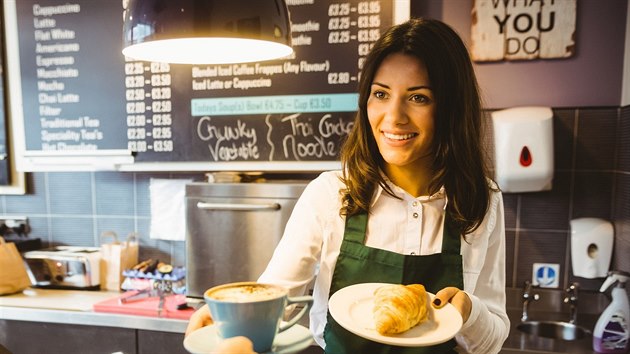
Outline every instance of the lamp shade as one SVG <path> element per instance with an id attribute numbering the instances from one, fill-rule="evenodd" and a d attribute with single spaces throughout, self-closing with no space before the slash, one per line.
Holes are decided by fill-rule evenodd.
<path id="1" fill-rule="evenodd" d="M 292 53 L 289 14 L 284 0 L 129 0 L 124 16 L 123 35 L 124 47 L 122 51 L 125 56 L 138 60 L 185 64 L 215 64 L 238 63 L 268 60 L 287 56 Z"/>

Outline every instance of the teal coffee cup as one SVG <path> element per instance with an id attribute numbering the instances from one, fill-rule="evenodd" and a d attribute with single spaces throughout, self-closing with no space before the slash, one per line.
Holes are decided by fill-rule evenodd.
<path id="1" fill-rule="evenodd" d="M 255 351 L 261 353 L 271 350 L 276 334 L 284 331 L 296 324 L 301 317 L 308 311 L 312 304 L 313 300 L 312 296 L 288 297 L 288 289 L 275 285 L 252 282 L 240 282 L 221 285 L 207 290 L 204 294 L 204 298 L 209 307 L 214 324 L 220 337 L 227 338 L 238 336 L 244 336 L 250 339 L 253 343 Z M 287 322 L 282 323 L 284 313 L 287 306 L 294 304 L 303 304 L 302 309 Z"/>

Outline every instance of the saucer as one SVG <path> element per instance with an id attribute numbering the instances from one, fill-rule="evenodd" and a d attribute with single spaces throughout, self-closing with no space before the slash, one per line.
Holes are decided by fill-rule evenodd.
<path id="1" fill-rule="evenodd" d="M 308 329 L 300 325 L 296 324 L 290 328 L 276 335 L 273 345 L 272 350 L 269 352 L 259 354 L 289 354 L 296 353 L 307 348 L 312 342 L 312 335 Z M 196 330 L 187 336 L 184 340 L 183 344 L 186 350 L 193 354 L 206 354 L 211 352 L 222 340 L 218 334 L 215 326 L 211 325 Z"/>

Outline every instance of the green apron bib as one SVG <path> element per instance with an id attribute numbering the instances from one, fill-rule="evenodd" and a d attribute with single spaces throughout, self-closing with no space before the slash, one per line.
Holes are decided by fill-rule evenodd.
<path id="1" fill-rule="evenodd" d="M 364 246 L 367 223 L 367 213 L 350 216 L 346 221 L 345 231 L 332 279 L 329 297 L 340 289 L 353 284 L 375 282 L 403 284 L 421 283 L 432 294 L 445 287 L 452 286 L 463 290 L 463 275 L 462 258 L 460 254 L 460 233 L 456 231 L 447 213 L 444 224 L 442 253 L 424 256 L 406 255 L 380 249 Z M 325 353 L 330 354 L 426 354 L 455 353 L 456 341 L 452 339 L 444 343 L 429 347 L 403 347 L 380 344 L 355 335 L 337 324 L 328 311 L 324 336 L 326 344 Z"/>

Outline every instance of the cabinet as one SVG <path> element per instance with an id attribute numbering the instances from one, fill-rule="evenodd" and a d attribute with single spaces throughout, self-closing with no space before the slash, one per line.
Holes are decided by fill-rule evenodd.
<path id="1" fill-rule="evenodd" d="M 13 354 L 28 353 L 69 354 L 73 353 L 90 354 L 162 354 L 186 354 L 183 344 L 184 334 L 124 328 L 97 326 L 6 320 L 0 320 L 0 343 Z"/>

